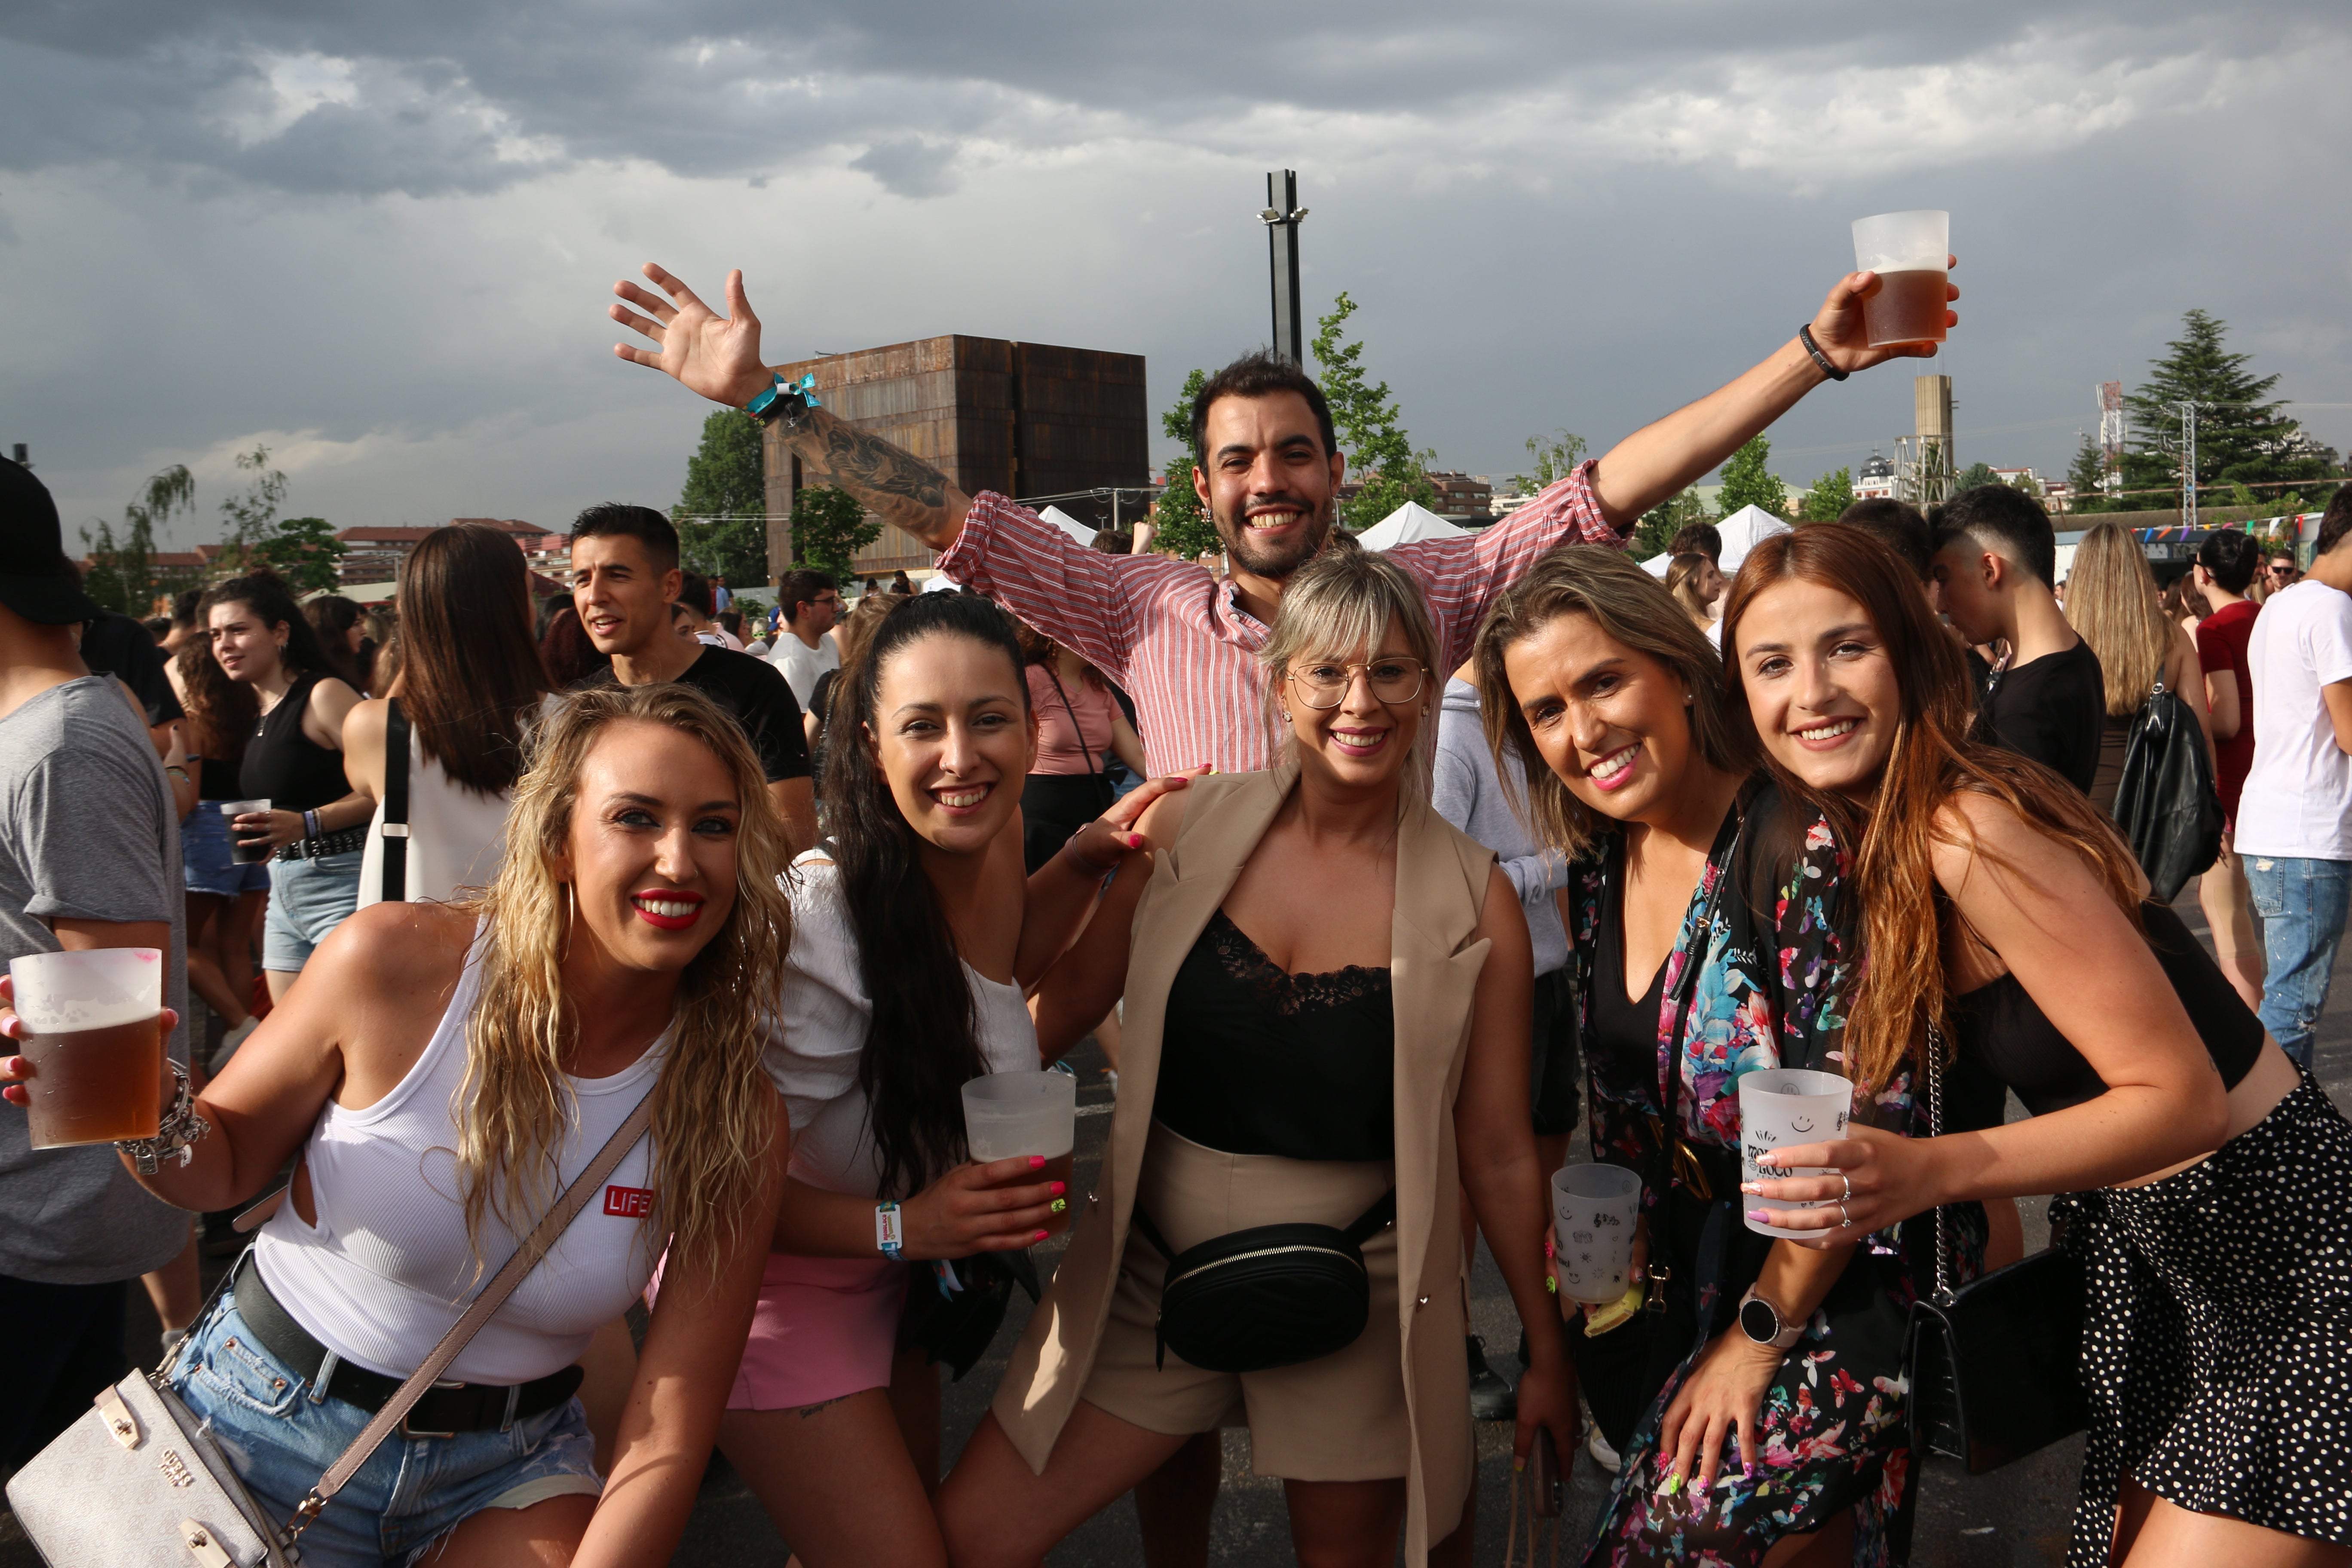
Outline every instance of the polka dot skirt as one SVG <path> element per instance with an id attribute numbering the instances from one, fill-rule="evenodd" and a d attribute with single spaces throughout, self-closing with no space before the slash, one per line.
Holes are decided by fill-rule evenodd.
<path id="1" fill-rule="evenodd" d="M 2146 1186 L 2077 1195 L 2072 1244 L 2084 1246 L 2089 1277 L 2083 1368 L 2094 1414 L 2068 1568 L 2105 1568 L 2122 1476 L 2189 1510 L 2224 1514 L 2306 1538 L 2352 1546 L 2352 1127 L 2309 1077 L 2263 1121 L 2197 1166 Z"/>

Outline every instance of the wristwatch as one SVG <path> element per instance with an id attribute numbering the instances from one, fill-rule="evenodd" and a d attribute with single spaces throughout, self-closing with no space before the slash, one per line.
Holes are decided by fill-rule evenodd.
<path id="1" fill-rule="evenodd" d="M 1803 1334 L 1805 1326 L 1802 1321 L 1784 1326 L 1779 1309 L 1751 1285 L 1738 1305 L 1738 1319 L 1743 1331 L 1753 1342 L 1784 1352 L 1795 1345 Z"/>

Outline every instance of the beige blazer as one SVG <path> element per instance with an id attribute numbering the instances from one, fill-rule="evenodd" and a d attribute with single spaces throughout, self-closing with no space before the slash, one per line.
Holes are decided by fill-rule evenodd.
<path id="1" fill-rule="evenodd" d="M 1475 1462 L 1466 1384 L 1458 1168 L 1453 1117 L 1478 979 L 1491 942 L 1473 939 L 1495 857 L 1409 794 L 1401 803 L 1391 950 L 1399 1301 L 1412 1451 L 1405 1560 L 1418 1564 L 1459 1520 Z M 1160 857 L 1134 919 L 1124 1016 L 1123 1068 L 1108 1158 L 1056 1276 L 1015 1349 L 992 1408 L 1019 1453 L 1040 1474 L 1087 1379 L 1114 1292 L 1152 1115 L 1166 1001 L 1176 973 L 1297 782 L 1295 763 L 1273 771 L 1199 778 L 1192 784 L 1178 841 Z"/>

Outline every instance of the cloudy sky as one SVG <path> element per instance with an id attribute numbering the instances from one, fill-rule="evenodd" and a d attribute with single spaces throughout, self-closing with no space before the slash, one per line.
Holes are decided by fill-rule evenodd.
<path id="1" fill-rule="evenodd" d="M 26 441 L 72 526 L 120 509 L 155 468 L 189 462 L 206 515 L 174 534 L 212 538 L 237 451 L 266 442 L 290 476 L 289 510 L 350 524 L 498 514 L 560 525 L 594 500 L 675 500 L 705 405 L 612 354 L 609 284 L 651 258 L 709 288 L 741 265 L 773 360 L 956 331 L 1145 353 L 1158 407 L 1185 375 L 1265 339 L 1265 171 L 1300 171 L 1309 308 L 1350 290 L 1372 372 L 1398 391 L 1412 436 L 1451 466 L 1506 476 L 1529 434 L 1572 429 L 1598 449 L 1735 374 L 1785 339 L 1849 265 L 1853 217 L 1914 205 L 1948 207 L 1966 299 L 1942 366 L 1957 380 L 1959 459 L 2063 468 L 2103 378 L 2136 379 L 2192 305 L 2217 312 L 2329 444 L 2352 447 L 2352 231 L 2343 150 L 2352 145 L 2352 17 L 2340 1 L 1919 5 L 1654 0 L 1637 6 L 1493 0 L 1128 6 L 1055 1 L 677 1 L 647 7 L 495 0 L 18 0 L 0 11 L 0 271 L 12 303 L 0 364 L 0 442 Z M 1801 483 L 1910 427 L 1909 364 L 1816 392 L 1774 430 L 1776 468 Z"/>

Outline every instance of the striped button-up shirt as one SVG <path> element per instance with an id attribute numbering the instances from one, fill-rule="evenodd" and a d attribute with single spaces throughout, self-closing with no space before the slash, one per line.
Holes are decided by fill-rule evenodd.
<path id="1" fill-rule="evenodd" d="M 1150 771 L 1154 776 L 1206 763 L 1223 772 L 1255 771 L 1273 765 L 1276 742 L 1259 657 L 1270 629 L 1239 605 L 1233 584 L 1202 566 L 1156 554 L 1113 556 L 1085 545 L 1000 493 L 975 496 L 957 540 L 937 563 L 944 574 L 998 601 L 1045 636 L 1076 650 L 1133 697 Z M 1622 532 L 1606 521 L 1591 490 L 1590 459 L 1511 516 L 1471 536 L 1406 542 L 1385 552 L 1421 582 L 1445 667 L 1431 675 L 1440 684 L 1465 658 L 1490 601 L 1545 552 L 1564 542 L 1623 545 Z"/>

